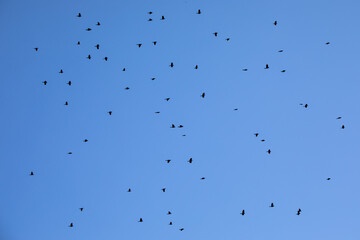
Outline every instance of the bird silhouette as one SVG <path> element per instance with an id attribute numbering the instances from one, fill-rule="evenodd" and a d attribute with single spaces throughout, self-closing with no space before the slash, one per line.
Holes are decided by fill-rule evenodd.
<path id="1" fill-rule="evenodd" d="M 86 142 L 84 143 L 88 142 L 88 139 L 84 139 L 83 142 Z"/>
<path id="2" fill-rule="evenodd" d="M 91 59 L 91 55 L 90 54 L 86 57 L 90 60 Z"/>
<path id="3" fill-rule="evenodd" d="M 277 51 L 281 53 L 284 51 L 282 50 Z"/>
<path id="4" fill-rule="evenodd" d="M 151 80 L 155 80 L 157 78 L 152 77 L 154 78 L 151 78 Z"/>
<path id="5" fill-rule="evenodd" d="M 277 25 L 277 21 L 275 20 L 273 24 L 276 26 Z"/>
<path id="6" fill-rule="evenodd" d="M 183 228 L 178 229 L 181 231 L 182 231 L 185 229 Z"/>
<path id="7" fill-rule="evenodd" d="M 248 71 L 248 69 L 244 68 L 246 69 L 241 69 L 244 71 Z"/>
<path id="8" fill-rule="evenodd" d="M 195 69 L 198 69 L 198 65 L 197 66 L 196 64 Z"/>
<path id="9" fill-rule="evenodd" d="M 46 80 L 42 82 L 44 85 L 47 85 L 47 81 Z"/>
<path id="10" fill-rule="evenodd" d="M 218 32 L 215 32 L 213 33 L 216 38 L 218 36 Z"/>
<path id="11" fill-rule="evenodd" d="M 201 95 L 202 98 L 205 98 L 205 93 L 204 91 Z"/>
<path id="12" fill-rule="evenodd" d="M 73 223 L 69 223 L 71 224 L 67 227 L 71 227 L 72 228 L 74 226 Z"/>
<path id="13" fill-rule="evenodd" d="M 131 188 L 129 188 L 127 192 L 131 192 Z"/>
<path id="14" fill-rule="evenodd" d="M 147 13 L 151 15 L 153 12 L 151 11 Z"/>
<path id="15" fill-rule="evenodd" d="M 179 125 L 178 128 L 183 128 L 183 125 Z"/>
<path id="16" fill-rule="evenodd" d="M 143 219 L 141 217 L 138 222 L 143 222 Z"/>
<path id="17" fill-rule="evenodd" d="M 328 180 L 328 181 L 332 179 L 330 178 L 325 179 Z"/>
<path id="18" fill-rule="evenodd" d="M 173 123 L 170 128 L 175 128 L 175 125 Z"/>
<path id="19" fill-rule="evenodd" d="M 169 225 L 173 225 L 173 224 L 170 220 Z"/>
<path id="20" fill-rule="evenodd" d="M 157 41 L 154 41 L 152 42 L 154 46 L 157 44 Z"/>
<path id="21" fill-rule="evenodd" d="M 258 137 L 259 133 L 254 133 L 255 137 Z"/>
<path id="22" fill-rule="evenodd" d="M 234 111 L 237 111 L 238 109 L 239 108 L 235 108 Z"/>
<path id="23" fill-rule="evenodd" d="M 82 212 L 84 208 L 79 208 L 81 212 Z"/>
<path id="24" fill-rule="evenodd" d="M 84 30 L 88 31 L 91 31 L 93 29 L 90 28 L 88 28 Z"/>
<path id="25" fill-rule="evenodd" d="M 69 155 L 73 154 L 71 153 L 73 152 L 68 152 Z"/>
<path id="26" fill-rule="evenodd" d="M 108 111 L 108 114 L 111 115 L 112 115 L 112 111 Z"/>
<path id="27" fill-rule="evenodd" d="M 125 67 L 124 69 L 123 67 L 122 71 L 126 71 Z"/>
<path id="28" fill-rule="evenodd" d="M 131 88 L 127 87 L 126 86 L 125 90 L 129 90 Z"/>
<path id="29" fill-rule="evenodd" d="M 154 19 L 150 18 L 149 17 L 148 21 L 152 21 Z"/>
<path id="30" fill-rule="evenodd" d="M 61 75 L 63 72 L 62 68 L 59 72 Z"/>
<path id="31" fill-rule="evenodd" d="M 107 61 L 108 61 L 108 57 L 104 57 L 104 60 Z"/>
<path id="32" fill-rule="evenodd" d="M 245 210 L 242 210 L 241 215 L 245 216 L 243 215 L 245 215 Z"/>
<path id="33" fill-rule="evenodd" d="M 345 127 L 343 124 L 341 128 L 344 129 Z"/>
<path id="34" fill-rule="evenodd" d="M 335 119 L 341 119 L 343 117 L 338 117 Z"/>
<path id="35" fill-rule="evenodd" d="M 287 71 L 285 70 L 280 71 L 283 72 L 283 73 Z"/>
<path id="36" fill-rule="evenodd" d="M 165 17 L 163 16 L 162 15 L 161 20 L 165 20 Z"/>
<path id="37" fill-rule="evenodd" d="M 79 42 L 78 40 L 77 45 L 80 45 L 80 41 Z"/>
<path id="38" fill-rule="evenodd" d="M 68 102 L 66 101 L 64 105 L 68 106 Z"/>
<path id="39" fill-rule="evenodd" d="M 29 175 L 32 176 L 34 176 L 34 172 L 31 171 Z"/>
<path id="40" fill-rule="evenodd" d="M 261 142 L 264 142 L 265 140 L 266 139 L 262 139 Z"/>
<path id="41" fill-rule="evenodd" d="M 97 47 L 95 48 L 99 49 L 100 45 L 98 44 L 94 46 Z"/>
<path id="42" fill-rule="evenodd" d="M 169 98 L 165 98 L 166 101 L 169 101 L 171 99 Z"/>
<path id="43" fill-rule="evenodd" d="M 100 26 L 101 25 L 100 22 L 96 22 L 98 23 L 95 25 Z"/>
<path id="44" fill-rule="evenodd" d="M 269 69 L 269 65 L 267 63 L 264 69 Z"/>
<path id="45" fill-rule="evenodd" d="M 202 177 L 201 180 L 205 180 L 205 177 Z"/>
<path id="46" fill-rule="evenodd" d="M 300 214 L 302 210 L 299 208 L 297 212 L 297 215 L 301 215 Z"/>
<path id="47" fill-rule="evenodd" d="M 270 207 L 274 207 L 274 203 L 271 203 Z"/>
<path id="48" fill-rule="evenodd" d="M 169 159 L 164 161 L 168 162 L 166 163 L 170 163 L 172 161 Z"/>
<path id="49" fill-rule="evenodd" d="M 158 111 L 154 113 L 158 114 L 161 113 L 159 112 L 161 111 Z"/>
<path id="50" fill-rule="evenodd" d="M 229 41 L 230 39 L 231 38 L 226 38 L 226 41 Z"/>
<path id="51" fill-rule="evenodd" d="M 329 42 L 324 43 L 327 45 L 328 45 L 331 43 Z"/>
<path id="52" fill-rule="evenodd" d="M 170 64 L 171 69 L 173 66 L 174 68 L 174 65 L 172 61 Z"/>
<path id="53" fill-rule="evenodd" d="M 36 50 L 34 51 L 38 51 L 38 48 L 37 47 L 33 48 Z"/>
<path id="54" fill-rule="evenodd" d="M 270 154 L 271 152 L 270 148 L 269 150 L 268 148 L 267 153 Z"/>
<path id="55" fill-rule="evenodd" d="M 70 86 L 72 85 L 72 82 L 70 81 L 69 80 L 67 84 Z"/>
<path id="56" fill-rule="evenodd" d="M 166 191 L 166 188 L 164 188 L 160 189 L 164 192 Z"/>
<path id="57" fill-rule="evenodd" d="M 172 214 L 171 211 L 168 211 L 167 215 L 171 215 Z"/>
<path id="58" fill-rule="evenodd" d="M 199 9 L 198 8 L 197 14 L 201 14 L 201 10 Z"/>
<path id="59" fill-rule="evenodd" d="M 81 13 L 78 13 L 77 17 L 81 17 L 82 16 Z"/>
<path id="60" fill-rule="evenodd" d="M 139 48 L 143 45 L 140 43 L 138 44 L 136 44 Z"/>
<path id="61" fill-rule="evenodd" d="M 187 161 L 191 164 L 193 161 L 193 159 L 191 158 Z"/>

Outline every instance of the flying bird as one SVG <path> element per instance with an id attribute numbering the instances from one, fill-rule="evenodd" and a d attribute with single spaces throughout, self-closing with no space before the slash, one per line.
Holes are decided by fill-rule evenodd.
<path id="1" fill-rule="evenodd" d="M 191 158 L 187 161 L 191 164 L 193 161 L 193 159 Z"/>
<path id="2" fill-rule="evenodd" d="M 270 203 L 272 204 L 268 207 L 274 207 L 274 203 Z"/>
<path id="3" fill-rule="evenodd" d="M 284 51 L 282 50 L 277 51 L 281 53 Z"/>
<path id="4" fill-rule="evenodd" d="M 154 41 L 152 42 L 154 46 L 157 44 L 157 41 Z"/>
<path id="5" fill-rule="evenodd" d="M 167 215 L 171 215 L 172 214 L 171 211 L 168 211 Z"/>
<path id="6" fill-rule="evenodd" d="M 162 15 L 161 20 L 165 20 L 165 17 L 163 16 Z"/>
<path id="7" fill-rule="evenodd" d="M 231 38 L 226 38 L 226 41 L 229 41 L 230 39 Z"/>
<path id="8" fill-rule="evenodd" d="M 34 51 L 38 51 L 38 48 L 37 47 L 33 48 L 36 50 Z"/>
<path id="9" fill-rule="evenodd" d="M 59 73 L 62 74 L 63 72 L 62 68 Z"/>
<path id="10" fill-rule="evenodd" d="M 164 188 L 160 189 L 164 192 L 165 192 L 166 188 Z"/>
<path id="11" fill-rule="evenodd" d="M 78 13 L 77 17 L 81 17 L 81 13 Z"/>
<path id="12" fill-rule="evenodd" d="M 267 153 L 270 154 L 271 152 L 270 148 L 269 150 L 268 148 Z"/>
<path id="13" fill-rule="evenodd" d="M 78 40 L 77 45 L 80 45 L 80 41 L 79 42 Z"/>
<path id="14" fill-rule="evenodd" d="M 202 98 L 205 98 L 205 93 L 204 91 L 201 95 Z"/>
<path id="15" fill-rule="evenodd" d="M 254 133 L 255 137 L 258 137 L 259 133 L 255 133 L 255 135 Z"/>
<path id="16" fill-rule="evenodd" d="M 108 111 L 108 114 L 111 115 L 112 115 L 112 111 Z"/>
<path id="17" fill-rule="evenodd" d="M 173 225 L 174 224 L 170 221 L 169 225 Z"/>
<path id="18" fill-rule="evenodd" d="M 332 179 L 330 178 L 325 179 L 328 180 L 328 181 Z"/>
<path id="19" fill-rule="evenodd" d="M 73 154 L 71 153 L 73 152 L 68 152 L 69 155 Z"/>
<path id="20" fill-rule="evenodd" d="M 324 43 L 327 45 L 328 45 L 331 43 L 329 42 Z"/>
<path id="21" fill-rule="evenodd" d="M 237 111 L 238 109 L 239 108 L 235 108 L 234 111 Z"/>
<path id="22" fill-rule="evenodd" d="M 183 128 L 183 125 L 179 125 L 178 128 Z"/>
<path id="23" fill-rule="evenodd" d="M 122 71 L 125 71 L 127 69 L 123 68 Z"/>
<path id="24" fill-rule="evenodd" d="M 269 69 L 269 65 L 267 63 L 264 69 Z"/>
<path id="25" fill-rule="evenodd" d="M 241 215 L 245 216 L 243 215 L 245 215 L 245 210 L 242 210 Z"/>
<path id="26" fill-rule="evenodd" d="M 287 71 L 285 70 L 280 71 L 283 72 L 283 73 Z"/>
<path id="27" fill-rule="evenodd" d="M 88 139 L 84 139 L 83 142 L 86 142 L 84 143 L 88 142 Z"/>
<path id="28" fill-rule="evenodd" d="M 128 192 L 131 192 L 131 188 L 130 189 L 129 187 Z"/>
<path id="29" fill-rule="evenodd" d="M 82 212 L 84 208 L 79 208 L 81 212 Z"/>
<path id="30" fill-rule="evenodd" d="M 219 32 L 215 32 L 213 33 L 216 38 L 218 34 L 218 33 Z"/>
<path id="31" fill-rule="evenodd" d="M 335 119 L 341 119 L 343 117 L 338 117 Z"/>
<path id="32" fill-rule="evenodd" d="M 300 214 L 302 210 L 299 208 L 297 212 L 297 215 L 301 215 Z"/>
<path id="33" fill-rule="evenodd" d="M 30 176 L 34 176 L 34 172 L 31 171 L 30 174 Z"/>
<path id="34" fill-rule="evenodd" d="M 244 71 L 248 71 L 248 69 L 244 68 L 246 69 L 241 69 Z"/>
<path id="35" fill-rule="evenodd" d="M 64 105 L 68 106 L 68 102 L 66 101 Z"/>
<path id="36" fill-rule="evenodd" d="M 94 46 L 97 47 L 95 48 L 99 49 L 100 45 L 98 44 Z"/>
<path id="37" fill-rule="evenodd" d="M 90 60 L 91 59 L 91 55 L 89 54 L 87 58 Z"/>
<path id="38" fill-rule="evenodd" d="M 171 68 L 175 66 L 174 65 L 172 61 L 170 65 Z"/>
<path id="39" fill-rule="evenodd" d="M 100 22 L 96 22 L 98 23 L 95 25 L 100 26 L 101 25 Z"/>
<path id="40" fill-rule="evenodd" d="M 205 180 L 205 177 L 202 177 L 201 180 Z"/>
<path id="41" fill-rule="evenodd" d="M 108 57 L 104 57 L 104 60 L 107 61 L 108 61 Z"/>
<path id="42" fill-rule="evenodd" d="M 344 129 L 345 127 L 343 124 L 341 128 Z"/>
<path id="43" fill-rule="evenodd" d="M 129 90 L 131 88 L 127 87 L 126 86 L 125 90 Z"/>
<path id="44" fill-rule="evenodd" d="M 41 82 L 45 85 L 47 84 L 47 81 L 45 81 Z"/>
<path id="45" fill-rule="evenodd" d="M 151 80 L 155 80 L 157 78 L 152 77 L 154 78 L 151 78 Z"/>
<path id="46" fill-rule="evenodd" d="M 71 224 L 67 227 L 71 227 L 72 228 L 73 227 L 73 223 L 69 223 Z"/>
<path id="47" fill-rule="evenodd" d="M 169 159 L 164 161 L 168 162 L 166 163 L 170 163 L 172 161 Z"/>
<path id="48" fill-rule="evenodd" d="M 166 101 L 169 101 L 171 99 L 169 98 L 165 98 Z"/>
<path id="49" fill-rule="evenodd" d="M 277 25 L 277 21 L 275 20 L 273 24 L 276 26 Z"/>
<path id="50" fill-rule="evenodd" d="M 198 65 L 197 66 L 196 64 L 195 69 L 198 69 Z"/>
<path id="51" fill-rule="evenodd" d="M 92 29 L 91 28 L 87 28 L 86 31 L 91 31 Z"/>
<path id="52" fill-rule="evenodd" d="M 183 228 L 178 229 L 181 231 L 182 231 L 185 229 Z"/>
<path id="53" fill-rule="evenodd" d="M 152 21 L 154 19 L 150 18 L 149 17 L 148 21 Z"/>
<path id="54" fill-rule="evenodd" d="M 201 10 L 199 9 L 198 8 L 197 14 L 201 14 Z"/>
<path id="55" fill-rule="evenodd" d="M 147 13 L 151 15 L 153 12 L 151 11 Z"/>
<path id="56" fill-rule="evenodd" d="M 161 111 L 158 111 L 154 113 L 158 114 L 161 113 L 159 112 Z"/>
<path id="57" fill-rule="evenodd" d="M 72 85 L 72 82 L 70 81 L 69 80 L 67 84 L 70 86 Z"/>
<path id="58" fill-rule="evenodd" d="M 138 222 L 143 222 L 143 219 L 141 217 Z"/>
<path id="59" fill-rule="evenodd" d="M 173 123 L 170 128 L 175 128 L 175 125 Z"/>
<path id="60" fill-rule="evenodd" d="M 135 44 L 138 45 L 139 49 L 142 45 L 141 43 L 139 44 Z"/>

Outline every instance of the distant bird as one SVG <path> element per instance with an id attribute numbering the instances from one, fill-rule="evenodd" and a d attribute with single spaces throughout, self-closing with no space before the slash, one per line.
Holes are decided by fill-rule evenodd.
<path id="1" fill-rule="evenodd" d="M 168 162 L 166 163 L 170 163 L 172 161 L 169 159 L 164 161 Z"/>
<path id="2" fill-rule="evenodd" d="M 202 177 L 201 180 L 205 180 L 205 177 Z"/>
<path id="3" fill-rule="evenodd" d="M 59 73 L 62 74 L 63 72 L 62 68 Z"/>
<path id="4" fill-rule="evenodd" d="M 297 212 L 297 215 L 301 215 L 300 214 L 302 210 L 299 208 Z"/>
<path id="5" fill-rule="evenodd" d="M 128 192 L 131 192 L 131 188 L 130 189 L 129 187 Z"/>
<path id="6" fill-rule="evenodd" d="M 152 77 L 154 78 L 151 78 L 151 80 L 155 80 L 157 78 Z"/>
<path id="7" fill-rule="evenodd" d="M 84 208 L 79 208 L 81 212 L 82 212 Z"/>
<path id="8" fill-rule="evenodd" d="M 81 13 L 78 13 L 77 17 L 81 17 Z"/>
<path id="9" fill-rule="evenodd" d="M 170 128 L 175 128 L 175 125 L 173 123 Z"/>
<path id="10" fill-rule="evenodd" d="M 34 174 L 31 170 L 30 175 L 30 176 L 34 176 Z"/>
<path id="11" fill-rule="evenodd" d="M 198 69 L 198 65 L 197 66 L 196 64 L 195 69 Z"/>
<path id="12" fill-rule="evenodd" d="M 161 113 L 159 112 L 161 111 L 158 111 L 154 113 L 158 114 Z"/>
<path id="13" fill-rule="evenodd" d="M 307 108 L 308 106 L 308 104 L 305 104 L 304 107 Z"/>
<path id="14" fill-rule="evenodd" d="M 182 136 L 186 136 L 184 133 Z"/>
<path id="15" fill-rule="evenodd" d="M 226 38 L 226 41 L 229 41 L 230 39 L 231 38 Z"/>
<path id="16" fill-rule="evenodd" d="M 69 223 L 71 224 L 67 227 L 71 227 L 72 228 L 73 227 L 73 223 Z"/>
<path id="17" fill-rule="evenodd" d="M 108 114 L 111 116 L 112 115 L 112 111 L 108 111 Z"/>
<path id="18" fill-rule="evenodd" d="M 152 21 L 154 19 L 150 18 L 149 17 L 148 21 Z"/>
<path id="19" fill-rule="evenodd" d="M 131 88 L 127 87 L 126 86 L 125 90 L 129 90 Z"/>
<path id="20" fill-rule="evenodd" d="M 161 20 L 165 20 L 165 17 L 163 16 L 162 15 Z"/>
<path id="21" fill-rule="evenodd" d="M 328 45 L 331 43 L 329 42 L 324 43 L 327 45 Z"/>
<path id="22" fill-rule="evenodd" d="M 183 125 L 179 125 L 178 128 L 183 128 Z"/>
<path id="23" fill-rule="evenodd" d="M 235 108 L 234 111 L 237 111 L 238 109 L 239 108 Z"/>
<path id="24" fill-rule="evenodd" d="M 328 180 L 328 181 L 332 179 L 330 178 L 325 179 Z"/>
<path id="25" fill-rule="evenodd" d="M 94 46 L 97 47 L 95 48 L 99 49 L 100 45 L 98 44 Z"/>
<path id="26" fill-rule="evenodd" d="M 341 119 L 343 117 L 338 117 L 335 119 Z"/>
<path id="27" fill-rule="evenodd" d="M 33 48 L 36 50 L 34 51 L 38 51 L 38 48 L 37 47 Z"/>
<path id="28" fill-rule="evenodd" d="M 265 140 L 266 139 L 262 139 L 261 142 L 264 142 Z"/>
<path id="29" fill-rule="evenodd" d="M 124 69 L 123 67 L 122 71 L 126 71 L 125 67 Z"/>
<path id="30" fill-rule="evenodd" d="M 157 44 L 157 41 L 154 41 L 152 42 L 154 46 Z"/>
<path id="31" fill-rule="evenodd" d="M 72 82 L 70 81 L 69 80 L 67 84 L 70 86 L 72 85 Z"/>
<path id="32" fill-rule="evenodd" d="M 101 25 L 100 22 L 96 22 L 98 23 L 95 25 L 100 26 Z"/>
<path id="33" fill-rule="evenodd" d="M 87 141 L 88 143 L 88 139 L 84 139 L 85 144 Z"/>
<path id="34" fill-rule="evenodd" d="M 199 9 L 198 8 L 197 14 L 201 14 L 201 10 Z"/>
<path id="35" fill-rule="evenodd" d="M 244 71 L 248 71 L 248 69 L 244 68 L 246 69 L 241 69 Z"/>
<path id="36" fill-rule="evenodd" d="M 277 25 L 277 21 L 275 20 L 273 24 L 276 26 Z"/>
<path id="37" fill-rule="evenodd" d="M 267 153 L 270 154 L 271 152 L 270 148 L 269 150 L 268 148 Z"/>
<path id="38" fill-rule="evenodd" d="M 283 72 L 283 73 L 287 71 L 285 70 L 280 71 Z"/>
<path id="39" fill-rule="evenodd" d="M 169 225 L 173 225 L 174 224 L 170 221 Z"/>
<path id="40" fill-rule="evenodd" d="M 219 32 L 215 32 L 213 33 L 216 38 L 218 34 L 218 33 Z"/>
<path id="41" fill-rule="evenodd" d="M 245 216 L 243 215 L 245 215 L 245 210 L 242 210 L 241 215 Z"/>
<path id="42" fill-rule="evenodd" d="M 73 152 L 68 152 L 69 155 L 73 154 L 71 153 Z"/>
<path id="43" fill-rule="evenodd" d="M 147 13 L 151 15 L 153 12 L 151 11 Z"/>
<path id="44" fill-rule="evenodd" d="M 181 231 L 182 231 L 185 229 L 183 228 L 178 229 Z"/>
<path id="45" fill-rule="evenodd" d="M 78 40 L 77 45 L 80 45 L 80 41 L 79 42 Z"/>
<path id="46" fill-rule="evenodd" d="M 143 45 L 140 43 L 141 44 L 136 44 L 139 48 Z"/>
<path id="47" fill-rule="evenodd" d="M 141 217 L 138 222 L 143 222 L 143 219 Z"/>
<path id="48" fill-rule="evenodd" d="M 193 159 L 191 158 L 187 161 L 191 164 L 193 161 Z"/>
<path id="49" fill-rule="evenodd" d="M 89 54 L 87 58 L 90 60 L 91 59 L 91 55 Z"/>
<path id="50" fill-rule="evenodd" d="M 269 65 L 267 63 L 264 69 L 269 69 Z"/>
<path id="51" fill-rule="evenodd" d="M 68 106 L 68 102 L 66 101 L 64 105 Z"/>
<path id="52" fill-rule="evenodd" d="M 201 95 L 202 98 L 205 98 L 205 93 L 204 91 Z"/>
<path id="53" fill-rule="evenodd" d="M 171 99 L 169 98 L 165 98 L 166 101 L 169 101 Z"/>
<path id="54" fill-rule="evenodd" d="M 255 133 L 255 135 L 254 133 L 255 137 L 258 137 L 259 133 Z"/>
<path id="55" fill-rule="evenodd" d="M 274 203 L 270 203 L 272 204 L 268 207 L 274 207 Z"/>
<path id="56" fill-rule="evenodd" d="M 175 66 L 174 65 L 172 61 L 170 65 L 171 68 Z"/>
<path id="57" fill-rule="evenodd" d="M 281 53 L 284 51 L 282 50 L 277 51 Z"/>
<path id="58" fill-rule="evenodd" d="M 344 129 L 345 127 L 343 124 L 341 128 Z"/>
<path id="59" fill-rule="evenodd" d="M 47 81 L 45 81 L 41 82 L 45 85 L 47 84 Z"/>
<path id="60" fill-rule="evenodd" d="M 108 61 L 108 57 L 104 57 L 104 60 L 107 61 Z"/>
<path id="61" fill-rule="evenodd" d="M 164 192 L 165 192 L 166 188 L 164 188 L 160 189 Z"/>
<path id="62" fill-rule="evenodd" d="M 171 215 L 172 214 L 171 211 L 168 211 L 167 215 Z"/>
<path id="63" fill-rule="evenodd" d="M 91 28 L 87 28 L 86 31 L 91 31 L 92 29 Z"/>

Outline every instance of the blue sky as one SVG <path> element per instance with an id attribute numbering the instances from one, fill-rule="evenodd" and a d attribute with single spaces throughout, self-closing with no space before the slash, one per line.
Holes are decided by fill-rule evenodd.
<path id="1" fill-rule="evenodd" d="M 1 55 L 0 104 L 0 238 L 8 240 L 115 239 L 278 239 L 359 239 L 359 187 L 358 135 L 360 128 L 358 65 L 360 35 L 358 30 L 360 2 L 356 1 L 263 1 L 164 1 L 90 1 L 0 0 Z M 182 124 L 184 128 L 170 129 L 171 124 Z M 296 215 L 298 208 L 302 209 L 301 216 Z M 308 103 L 306 110 L 299 103 Z M 186 162 L 192 156 L 193 164 Z M 245 208 L 245 217 L 239 214 Z M 273 201 L 275 208 L 268 208 Z M 81 11 L 82 18 L 75 17 Z M 67 227 L 73 221 L 74 228 Z M 200 8 L 202 15 L 195 14 Z M 145 222 L 138 223 L 140 216 Z M 167 165 L 165 159 L 173 160 Z"/>

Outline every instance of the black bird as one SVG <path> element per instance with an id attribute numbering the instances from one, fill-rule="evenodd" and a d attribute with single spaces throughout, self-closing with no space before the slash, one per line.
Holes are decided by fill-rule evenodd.
<path id="1" fill-rule="evenodd" d="M 165 17 L 163 16 L 162 15 L 161 20 L 165 20 Z"/>
<path id="2" fill-rule="evenodd" d="M 169 101 L 171 99 L 169 98 L 165 98 L 166 101 Z"/>
<path id="3" fill-rule="evenodd" d="M 83 209 L 84 208 L 79 208 L 82 213 Z"/>
<path id="4" fill-rule="evenodd" d="M 270 207 L 274 207 L 274 203 L 271 203 Z"/>
<path id="5" fill-rule="evenodd" d="M 183 125 L 179 125 L 178 128 L 183 128 Z"/>
<path id="6" fill-rule="evenodd" d="M 47 81 L 45 81 L 41 82 L 45 85 L 47 84 Z"/>
<path id="7" fill-rule="evenodd" d="M 125 90 L 129 90 L 131 88 L 127 87 L 126 86 Z"/>
<path id="8" fill-rule="evenodd" d="M 248 69 L 244 68 L 246 69 L 241 69 L 244 71 L 248 71 Z"/>
<path id="9" fill-rule="evenodd" d="M 30 175 L 30 176 L 34 176 L 34 174 L 31 170 Z"/>
<path id="10" fill-rule="evenodd" d="M 285 70 L 280 71 L 283 72 L 283 73 L 287 71 Z"/>
<path id="11" fill-rule="evenodd" d="M 167 215 L 171 215 L 171 211 L 168 211 Z"/>
<path id="12" fill-rule="evenodd" d="M 108 111 L 108 114 L 111 115 L 112 115 L 112 111 Z"/>
<path id="13" fill-rule="evenodd" d="M 68 103 L 67 100 L 64 105 L 66 105 L 67 107 Z"/>
<path id="14" fill-rule="evenodd" d="M 72 82 L 70 81 L 69 80 L 67 84 L 70 86 L 71 86 Z"/>
<path id="15" fill-rule="evenodd" d="M 99 49 L 100 45 L 98 43 L 95 47 L 98 49 Z"/>
<path id="16" fill-rule="evenodd" d="M 78 13 L 77 17 L 81 17 L 81 13 Z"/>
<path id="17" fill-rule="evenodd" d="M 205 96 L 205 92 L 203 92 L 201 96 L 203 99 Z"/>
<path id="18" fill-rule="evenodd" d="M 157 78 L 151 78 L 151 80 L 155 80 Z"/>
<path id="19" fill-rule="evenodd" d="M 171 221 L 170 221 L 169 225 L 173 225 Z"/>
<path id="20" fill-rule="evenodd" d="M 159 110 L 158 112 L 154 112 L 157 114 L 161 113 L 160 112 Z"/>
<path id="21" fill-rule="evenodd" d="M 282 50 L 277 51 L 281 53 L 284 51 Z"/>
<path id="22" fill-rule="evenodd" d="M 329 45 L 330 43 L 331 42 L 326 42 L 326 45 Z"/>
<path id="23" fill-rule="evenodd" d="M 175 125 L 173 123 L 170 128 L 175 128 Z"/>
<path id="24" fill-rule="evenodd" d="M 271 152 L 270 148 L 269 150 L 268 148 L 267 153 L 270 154 Z"/>
<path id="25" fill-rule="evenodd" d="M 341 128 L 344 129 L 345 127 L 343 124 Z"/>
<path id="26" fill-rule="evenodd" d="M 108 59 L 108 57 L 104 57 L 104 60 L 107 61 Z"/>
<path id="27" fill-rule="evenodd" d="M 201 14 L 201 10 L 199 9 L 197 12 L 197 14 Z"/>
<path id="28" fill-rule="evenodd" d="M 338 117 L 335 119 L 341 119 L 343 117 Z"/>
<path id="29" fill-rule="evenodd" d="M 152 21 L 151 17 L 150 19 L 149 17 L 148 21 Z"/>
<path id="30" fill-rule="evenodd" d="M 91 55 L 89 54 L 87 58 L 90 60 L 91 59 Z"/>
<path id="31" fill-rule="evenodd" d="M 257 137 L 258 137 L 259 133 L 257 133 L 253 134 Z"/>
<path id="32" fill-rule="evenodd" d="M 36 50 L 34 51 L 38 51 L 38 48 L 37 47 L 33 48 Z"/>
<path id="33" fill-rule="evenodd" d="M 62 75 L 63 71 L 62 68 L 59 73 L 61 73 Z"/>
<path id="34" fill-rule="evenodd" d="M 205 180 L 205 177 L 202 177 L 201 180 Z"/>
<path id="35" fill-rule="evenodd" d="M 87 28 L 86 31 L 91 31 L 92 29 L 91 28 Z"/>
<path id="36" fill-rule="evenodd" d="M 239 108 L 235 108 L 234 111 L 237 111 L 238 109 Z"/>
<path id="37" fill-rule="evenodd" d="M 187 161 L 191 164 L 193 161 L 193 159 L 191 158 Z"/>
<path id="38" fill-rule="evenodd" d="M 229 41 L 230 39 L 231 38 L 226 38 L 226 41 Z"/>
<path id="39" fill-rule="evenodd" d="M 123 68 L 122 71 L 125 71 L 127 69 Z"/>
<path id="40" fill-rule="evenodd" d="M 308 104 L 305 104 L 304 107 L 307 108 L 308 106 Z"/>
<path id="41" fill-rule="evenodd" d="M 131 192 L 131 188 L 130 189 L 129 187 L 128 192 Z"/>
<path id="42" fill-rule="evenodd" d="M 138 45 L 139 49 L 142 45 L 141 43 L 139 44 L 135 44 Z"/>
<path id="43" fill-rule="evenodd" d="M 182 231 L 185 229 L 183 228 L 178 229 L 181 231 Z"/>
<path id="44" fill-rule="evenodd" d="M 152 42 L 154 46 L 157 44 L 157 41 L 154 41 Z"/>
<path id="45" fill-rule="evenodd" d="M 300 214 L 302 210 L 299 208 L 297 212 L 297 215 L 301 215 Z"/>
<path id="46" fill-rule="evenodd" d="M 332 179 L 331 178 L 327 178 L 328 181 Z"/>
<path id="47" fill-rule="evenodd" d="M 78 40 L 77 45 L 80 45 L 80 41 L 79 42 Z"/>
<path id="48" fill-rule="evenodd" d="M 138 222 L 143 222 L 143 219 L 141 217 Z"/>
<path id="49" fill-rule="evenodd" d="M 95 25 L 100 26 L 101 25 L 100 22 L 96 22 L 98 23 Z"/>
<path id="50" fill-rule="evenodd" d="M 274 25 L 276 26 L 277 25 L 277 21 L 274 21 Z"/>
<path id="51" fill-rule="evenodd" d="M 162 188 L 162 191 L 165 192 L 166 188 Z"/>
<path id="52" fill-rule="evenodd" d="M 197 66 L 196 64 L 195 69 L 198 69 L 198 65 Z"/>
<path id="53" fill-rule="evenodd" d="M 170 158 L 169 160 L 164 160 L 168 163 L 170 163 L 171 162 Z"/>
<path id="54" fill-rule="evenodd" d="M 172 61 L 170 65 L 171 68 L 175 66 L 174 65 Z"/>
<path id="55" fill-rule="evenodd" d="M 242 210 L 241 215 L 245 216 L 243 215 L 245 215 L 245 210 Z"/>
<path id="56" fill-rule="evenodd" d="M 73 223 L 69 223 L 71 224 L 67 227 L 71 227 L 72 228 L 73 227 Z"/>
<path id="57" fill-rule="evenodd" d="M 269 69 L 269 65 L 267 63 L 264 69 Z"/>
<path id="58" fill-rule="evenodd" d="M 87 141 L 88 143 L 88 139 L 84 139 L 85 144 Z"/>
<path id="59" fill-rule="evenodd" d="M 151 15 L 153 12 L 151 11 L 147 13 Z"/>
<path id="60" fill-rule="evenodd" d="M 71 153 L 73 152 L 68 152 L 69 155 L 73 154 Z"/>
<path id="61" fill-rule="evenodd" d="M 265 140 L 266 139 L 262 139 L 261 142 L 264 142 Z"/>
<path id="62" fill-rule="evenodd" d="M 213 33 L 216 38 L 218 34 L 218 33 L 219 32 L 215 32 Z"/>

